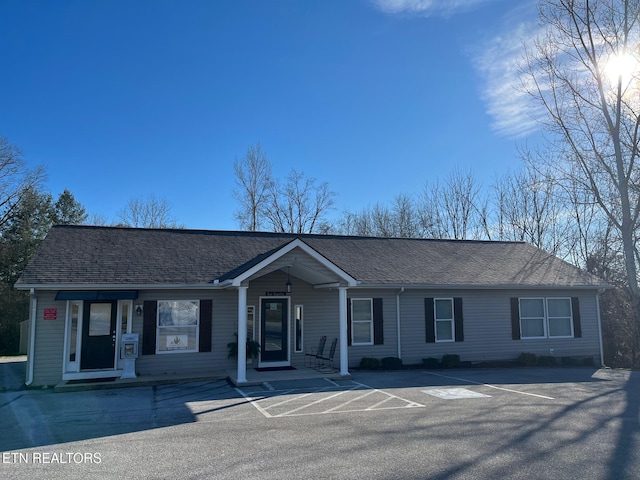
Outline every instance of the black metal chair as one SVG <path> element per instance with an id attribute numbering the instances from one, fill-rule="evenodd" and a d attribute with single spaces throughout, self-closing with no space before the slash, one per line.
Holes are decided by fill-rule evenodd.
<path id="1" fill-rule="evenodd" d="M 305 366 L 310 367 L 318 365 L 318 358 L 324 354 L 324 349 L 326 342 L 326 336 L 322 336 L 319 340 L 318 346 L 316 350 L 309 353 L 305 353 Z"/>
<path id="2" fill-rule="evenodd" d="M 332 371 L 335 371 L 333 360 L 334 358 L 338 340 L 337 338 L 334 338 L 331 343 L 328 356 L 324 356 L 320 355 L 316 357 L 320 364 L 319 367 L 324 369 L 328 368 Z"/>

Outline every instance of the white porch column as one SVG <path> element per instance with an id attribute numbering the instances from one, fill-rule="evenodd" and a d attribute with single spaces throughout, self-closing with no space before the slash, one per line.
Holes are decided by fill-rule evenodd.
<path id="1" fill-rule="evenodd" d="M 247 382 L 246 373 L 246 350 L 247 328 L 247 286 L 240 286 L 238 289 L 238 341 L 237 376 L 237 382 L 240 383 Z"/>
<path id="2" fill-rule="evenodd" d="M 339 287 L 339 316 L 340 338 L 340 375 L 349 375 L 348 366 L 348 350 L 347 327 L 347 287 Z"/>

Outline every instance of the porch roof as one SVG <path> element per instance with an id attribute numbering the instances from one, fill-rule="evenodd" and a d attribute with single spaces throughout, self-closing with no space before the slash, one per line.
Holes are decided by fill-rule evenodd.
<path id="1" fill-rule="evenodd" d="M 117 227 L 55 226 L 50 231 L 16 284 L 16 288 L 76 288 L 100 286 L 127 289 L 142 286 L 212 286 L 238 279 L 250 280 L 256 268 L 290 270 L 293 276 L 301 276 L 306 269 L 306 280 L 313 284 L 332 280 L 353 286 L 356 280 L 360 286 L 409 286 L 524 287 L 572 287 L 597 288 L 606 286 L 600 279 L 526 243 L 510 242 L 410 239 L 217 231 L 123 228 Z M 312 258 L 312 262 L 300 262 L 297 270 L 292 263 L 302 258 Z"/>

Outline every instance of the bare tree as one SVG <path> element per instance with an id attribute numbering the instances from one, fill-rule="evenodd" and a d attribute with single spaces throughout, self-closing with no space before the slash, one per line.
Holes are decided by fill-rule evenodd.
<path id="1" fill-rule="evenodd" d="M 122 225 L 126 226 L 144 228 L 181 228 L 173 218 L 170 213 L 171 207 L 166 198 L 158 198 L 152 194 L 145 198 L 131 198 L 123 209 L 118 214 Z"/>
<path id="2" fill-rule="evenodd" d="M 23 159 L 21 150 L 16 146 L 9 143 L 8 139 L 4 137 L 0 137 L 0 228 L 10 220 L 20 202 L 23 195 L 27 194 L 37 187 L 44 178 L 44 169 L 40 167 L 33 169 L 29 169 Z"/>
<path id="3" fill-rule="evenodd" d="M 264 211 L 265 218 L 272 231 L 292 233 L 311 233 L 328 230 L 325 217 L 327 213 L 334 203 L 335 193 L 330 190 L 327 182 L 316 185 L 316 179 L 307 177 L 304 173 L 292 170 L 284 184 L 279 184 L 275 182 L 271 182 L 269 190 L 269 202 L 267 207 Z"/>
<path id="4" fill-rule="evenodd" d="M 446 179 L 444 186 L 437 182 L 425 185 L 420 206 L 420 223 L 427 236 L 435 238 L 468 239 L 479 239 L 488 237 L 488 206 L 487 199 L 483 196 L 481 188 L 471 172 L 463 172 L 455 168 Z"/>
<path id="5" fill-rule="evenodd" d="M 640 139 L 640 70 L 637 57 L 640 47 L 640 0 L 546 0 L 541 4 L 539 16 L 546 31 L 526 53 L 522 70 L 524 87 L 544 108 L 547 114 L 545 125 L 550 136 L 549 148 L 555 153 L 554 159 L 565 158 L 565 162 L 556 162 L 553 166 L 560 178 L 569 179 L 593 195 L 594 200 L 619 234 L 625 261 L 626 278 L 636 312 L 640 305 L 640 290 L 638 284 L 636 238 L 640 213 L 640 177 L 637 164 Z M 615 70 L 614 65 L 625 65 L 624 69 Z"/>
<path id="6" fill-rule="evenodd" d="M 232 192 L 240 204 L 234 215 L 243 230 L 256 231 L 262 227 L 266 205 L 270 198 L 269 194 L 273 186 L 273 182 L 271 174 L 271 165 L 265 153 L 262 149 L 259 142 L 248 147 L 246 154 L 242 159 L 235 159 L 234 168 L 237 188 Z"/>
<path id="7" fill-rule="evenodd" d="M 543 171 L 532 163 L 530 157 L 526 157 L 523 168 L 515 174 L 507 174 L 495 182 L 494 189 L 496 223 L 498 231 L 494 237 L 501 240 L 524 241 L 555 255 L 565 256 L 569 253 L 567 233 L 571 219 L 571 205 L 562 195 L 556 180 L 549 171 Z"/>

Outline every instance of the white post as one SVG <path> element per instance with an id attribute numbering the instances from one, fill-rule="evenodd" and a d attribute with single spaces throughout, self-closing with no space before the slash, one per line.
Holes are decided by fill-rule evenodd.
<path id="1" fill-rule="evenodd" d="M 347 287 L 339 287 L 339 317 L 340 339 L 340 375 L 349 375 L 348 366 L 348 350 L 347 327 Z"/>
<path id="2" fill-rule="evenodd" d="M 238 346 L 237 350 L 238 354 L 237 363 L 237 383 L 247 383 L 246 372 L 246 350 L 247 328 L 247 286 L 240 286 L 238 289 Z"/>

